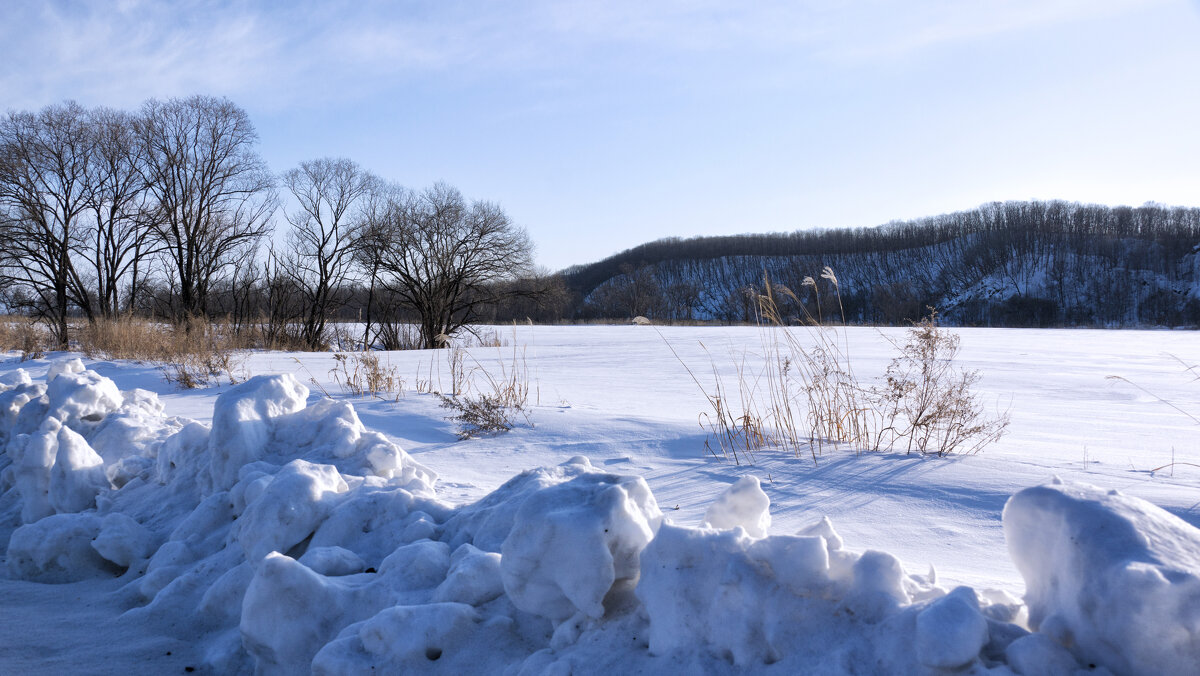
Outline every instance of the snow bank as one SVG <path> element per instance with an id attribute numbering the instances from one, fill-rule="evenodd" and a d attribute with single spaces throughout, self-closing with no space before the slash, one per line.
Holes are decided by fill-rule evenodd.
<path id="1" fill-rule="evenodd" d="M 18 370 L 0 380 L 0 482 L 8 575 L 29 581 L 60 583 L 120 576 L 129 615 L 195 646 L 216 673 L 393 673 L 750 672 L 1068 675 L 1094 663 L 1117 674 L 1190 674 L 1200 658 L 1200 532 L 1144 502 L 1082 486 L 1049 485 L 1017 493 L 1005 508 L 1004 525 L 1013 557 L 1027 581 L 1028 627 L 1021 602 L 998 592 L 940 588 L 930 576 L 909 574 L 899 559 L 883 551 L 848 549 L 827 518 L 798 533 L 771 533 L 770 501 L 756 478 L 743 477 L 716 498 L 697 527 L 667 522 L 643 478 L 599 471 L 584 457 L 522 473 L 473 504 L 454 507 L 436 499 L 434 474 L 381 434 L 365 429 L 350 403 L 321 400 L 308 404 L 309 391 L 291 376 L 258 376 L 218 396 L 211 426 L 165 416 L 157 396 L 141 390 L 122 391 L 75 360 L 54 365 L 43 383 Z"/>
<path id="2" fill-rule="evenodd" d="M 1011 555 L 1026 582 L 1030 625 L 1065 647 L 1084 662 L 1103 665 L 1120 674 L 1195 674 L 1200 661 L 1200 530 L 1146 501 L 1082 484 L 1057 483 L 1023 490 L 1009 500 L 1004 511 L 1004 528 Z"/>

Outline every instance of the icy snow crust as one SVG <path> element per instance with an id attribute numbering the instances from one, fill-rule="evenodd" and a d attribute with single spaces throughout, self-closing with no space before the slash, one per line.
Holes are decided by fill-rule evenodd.
<path id="1" fill-rule="evenodd" d="M 436 497 L 436 476 L 386 437 L 365 428 L 350 404 L 325 399 L 308 406 L 308 390 L 290 375 L 258 376 L 218 397 L 210 425 L 165 416 L 156 394 L 122 390 L 73 359 L 53 366 L 41 384 L 19 370 L 0 382 L 0 509 L 4 509 L 8 575 L 45 584 L 119 577 L 128 617 L 148 620 L 180 639 L 199 644 L 209 672 L 274 674 L 446 673 L 763 672 L 837 674 L 1189 674 L 1200 665 L 1200 531 L 1144 501 L 1082 485 L 1054 484 L 1020 491 L 1006 506 L 1003 524 L 1012 556 L 1027 583 L 1026 605 L 1002 592 L 939 588 L 934 575 L 909 575 L 896 557 L 881 551 L 848 551 L 827 518 L 796 534 L 770 534 L 769 499 L 753 476 L 741 479 L 716 499 L 699 528 L 669 523 L 642 477 L 601 472 L 584 457 L 524 472 L 477 502 L 453 509 Z"/>

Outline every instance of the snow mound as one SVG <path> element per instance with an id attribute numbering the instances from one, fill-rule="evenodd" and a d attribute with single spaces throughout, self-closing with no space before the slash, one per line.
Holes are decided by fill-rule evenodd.
<path id="1" fill-rule="evenodd" d="M 336 466 L 340 471 L 361 475 L 366 474 L 392 480 L 411 491 L 430 495 L 437 476 L 382 435 L 365 429 L 350 403 L 323 399 L 306 408 L 308 389 L 289 374 L 256 376 L 220 395 L 214 408 L 212 429 L 208 443 L 209 464 L 206 475 L 205 492 L 210 493 L 228 489 L 238 482 L 240 469 L 259 460 L 281 465 L 294 457 Z"/>
<path id="2" fill-rule="evenodd" d="M 54 364 L 45 383 L 19 371 L 0 379 L 0 532 L 9 576 L 46 584 L 117 577 L 127 616 L 195 646 L 213 673 L 700 673 L 759 672 L 842 674 L 1070 674 L 1098 664 L 1090 673 L 1184 674 L 1200 660 L 1200 531 L 1144 502 L 1085 486 L 1050 485 L 1021 491 L 1005 506 L 1004 527 L 1012 555 L 1027 582 L 1028 628 L 1020 601 L 997 591 L 939 588 L 933 576 L 913 575 L 891 553 L 847 548 L 827 518 L 796 534 L 771 533 L 770 500 L 756 478 L 742 477 L 715 499 L 698 528 L 668 522 L 642 477 L 601 472 L 583 457 L 521 473 L 473 504 L 454 506 L 436 499 L 434 475 L 387 438 L 364 427 L 350 404 L 325 399 L 308 405 L 308 390 L 291 376 L 258 376 L 218 396 L 210 425 L 165 416 L 157 396 L 140 390 L 122 391 L 75 360 Z"/>
<path id="3" fill-rule="evenodd" d="M 1057 641 L 1085 663 L 1100 664 L 1119 674 L 1194 674 L 1200 662 L 1200 530 L 1146 501 L 1082 484 L 1057 483 L 1025 489 L 1008 500 L 1002 519 L 1011 556 L 1026 582 L 1030 626 Z"/>
<path id="4" fill-rule="evenodd" d="M 981 613 L 978 599 L 972 589 L 961 587 L 932 603 L 917 615 L 915 644 L 918 661 L 924 666 L 936 669 L 958 669 L 973 662 L 989 641 L 989 629 L 987 621 Z"/>

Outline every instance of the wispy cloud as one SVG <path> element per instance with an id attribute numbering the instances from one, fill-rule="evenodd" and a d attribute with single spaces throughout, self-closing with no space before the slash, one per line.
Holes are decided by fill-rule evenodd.
<path id="1" fill-rule="evenodd" d="M 6 3 L 0 13 L 0 102 L 23 109 L 66 98 L 129 107 L 147 98 L 203 92 L 223 94 L 264 107 L 281 107 L 367 96 L 394 81 L 430 74 L 562 69 L 618 57 L 626 50 L 643 51 L 651 56 L 696 53 L 780 52 L 795 58 L 850 62 L 882 58 L 947 43 L 1143 8 L 1148 0 L 1020 0 L 1012 2 L 966 3 L 956 1 L 843 3 L 834 1 L 729 3 L 706 0 L 600 2 L 535 0 L 514 3 L 414 2 L 257 3 L 234 0 L 155 2 L 144 0 L 93 2 L 56 0 L 44 3 Z"/>

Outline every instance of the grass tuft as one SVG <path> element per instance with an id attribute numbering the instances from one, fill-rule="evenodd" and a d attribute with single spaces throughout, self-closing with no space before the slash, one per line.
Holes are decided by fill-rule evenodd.
<path id="1" fill-rule="evenodd" d="M 988 418 L 972 390 L 980 377 L 978 371 L 964 371 L 952 365 L 959 349 L 959 338 L 936 325 L 936 311 L 914 324 L 883 377 L 883 386 L 864 387 L 859 381 L 852 366 L 838 279 L 832 269 L 825 267 L 820 276 L 824 283 L 805 276 L 798 294 L 765 278 L 762 292 L 754 291 L 762 352 L 749 363 L 745 353 L 736 361 L 737 377 L 736 388 L 726 385 L 711 356 L 713 385 L 707 388 L 686 363 L 682 364 L 709 402 L 710 409 L 700 414 L 700 426 L 709 432 L 704 448 L 734 462 L 754 461 L 754 452 L 767 446 L 800 455 L 806 451 L 815 463 L 827 446 L 846 445 L 857 451 L 895 450 L 942 456 L 957 453 L 974 453 L 1003 436 L 1009 422 L 1007 412 Z M 826 306 L 836 300 L 837 323 L 828 322 L 821 307 L 823 293 Z M 800 316 L 788 317 L 782 307 L 795 307 Z M 681 364 L 678 353 L 666 342 Z"/>

